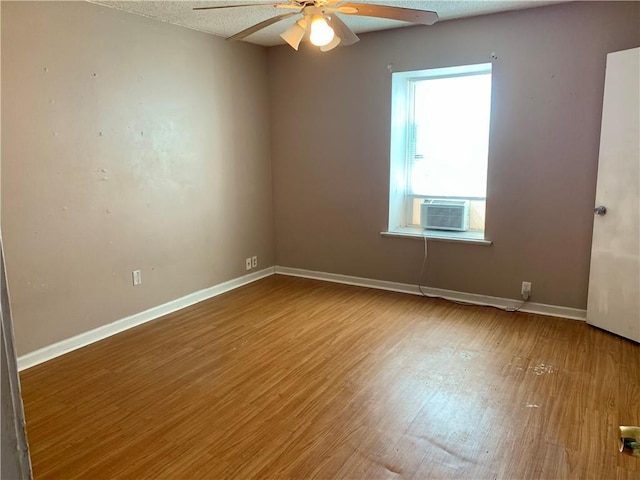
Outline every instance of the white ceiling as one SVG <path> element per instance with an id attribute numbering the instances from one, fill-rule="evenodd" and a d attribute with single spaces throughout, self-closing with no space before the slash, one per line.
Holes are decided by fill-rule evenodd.
<path id="1" fill-rule="evenodd" d="M 138 14 L 226 38 L 255 24 L 285 12 L 272 6 L 277 0 L 220 0 L 198 1 L 130 1 L 90 0 L 94 3 Z M 548 1 L 544 0 L 522 1 L 513 0 L 501 1 L 477 0 L 456 1 L 452 0 L 370 0 L 375 4 L 435 11 L 442 21 L 503 11 L 530 8 L 564 2 L 557 0 Z M 404 22 L 347 15 L 340 15 L 341 19 L 357 33 L 395 28 L 411 25 Z M 278 35 L 297 20 L 297 16 L 273 25 L 250 36 L 245 41 L 264 46 L 280 45 L 285 43 Z M 192 7 L 226 5 L 265 3 L 265 6 L 250 6 L 238 8 L 202 11 L 193 11 Z M 348 0 L 349 3 L 370 3 L 364 0 Z M 279 0 L 279 4 L 287 1 Z"/>

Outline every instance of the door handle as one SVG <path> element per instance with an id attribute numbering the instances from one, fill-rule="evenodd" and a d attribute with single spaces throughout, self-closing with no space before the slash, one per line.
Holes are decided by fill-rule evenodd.
<path id="1" fill-rule="evenodd" d="M 598 206 L 594 208 L 594 212 L 596 215 L 603 216 L 606 214 L 607 210 L 608 209 L 604 206 Z"/>

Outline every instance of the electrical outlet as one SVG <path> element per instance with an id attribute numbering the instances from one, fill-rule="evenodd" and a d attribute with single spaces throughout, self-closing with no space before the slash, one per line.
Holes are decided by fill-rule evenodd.
<path id="1" fill-rule="evenodd" d="M 532 284 L 533 283 L 524 281 L 522 282 L 521 291 L 521 295 L 523 299 L 525 301 L 529 299 L 531 295 L 532 288 Z"/>
<path id="2" fill-rule="evenodd" d="M 258 258 L 257 256 L 253 256 L 251 259 L 251 266 L 252 268 L 256 268 L 258 265 Z"/>
<path id="3" fill-rule="evenodd" d="M 245 264 L 246 270 L 251 270 L 252 266 L 252 260 L 249 256 L 247 259 L 246 257 Z"/>
<path id="4" fill-rule="evenodd" d="M 133 284 L 135 286 L 139 285 L 142 283 L 141 270 L 136 270 L 132 272 Z"/>

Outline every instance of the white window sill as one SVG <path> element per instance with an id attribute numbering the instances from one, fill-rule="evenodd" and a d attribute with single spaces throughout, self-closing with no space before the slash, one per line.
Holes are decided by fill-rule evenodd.
<path id="1" fill-rule="evenodd" d="M 397 238 L 407 238 L 423 240 L 425 237 L 431 241 L 436 241 L 471 244 L 487 246 L 491 245 L 492 241 L 485 239 L 483 232 L 458 232 L 444 231 L 440 232 L 431 230 L 427 231 L 420 228 L 405 227 L 392 231 L 387 231 L 381 232 L 382 236 Z"/>

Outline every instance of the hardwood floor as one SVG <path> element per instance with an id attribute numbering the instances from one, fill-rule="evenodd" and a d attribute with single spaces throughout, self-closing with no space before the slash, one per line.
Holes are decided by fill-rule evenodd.
<path id="1" fill-rule="evenodd" d="M 22 372 L 21 378 L 35 478 L 292 479 L 462 478 L 485 479 L 623 479 L 640 478 L 640 459 L 618 453 L 618 425 L 640 425 L 640 346 L 576 321 L 452 304 L 446 301 L 275 275 Z"/>

